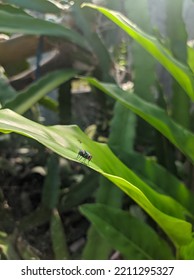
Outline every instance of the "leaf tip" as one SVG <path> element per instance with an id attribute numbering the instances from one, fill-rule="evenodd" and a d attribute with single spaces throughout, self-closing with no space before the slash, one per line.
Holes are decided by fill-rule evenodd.
<path id="1" fill-rule="evenodd" d="M 96 5 L 87 3 L 85 3 L 85 2 L 81 4 L 81 8 L 88 7 L 92 8 L 96 8 Z"/>

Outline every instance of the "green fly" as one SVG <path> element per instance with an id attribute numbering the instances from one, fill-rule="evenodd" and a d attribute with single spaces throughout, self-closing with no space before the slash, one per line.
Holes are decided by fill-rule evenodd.
<path id="1" fill-rule="evenodd" d="M 87 158 L 88 161 L 88 165 L 92 158 L 92 155 L 88 152 L 85 150 L 79 150 L 78 154 L 77 155 L 77 159 L 79 159 L 83 158 L 84 160 L 83 161 L 84 163 Z"/>

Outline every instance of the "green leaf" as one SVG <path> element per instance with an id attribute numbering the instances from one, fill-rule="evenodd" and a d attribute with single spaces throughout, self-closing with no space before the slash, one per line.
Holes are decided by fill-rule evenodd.
<path id="1" fill-rule="evenodd" d="M 146 157 L 140 154 L 134 152 L 132 153 L 125 153 L 125 155 L 122 155 L 122 159 L 127 166 L 136 172 L 147 184 L 151 186 L 156 190 L 167 195 L 169 195 L 182 204 L 186 208 L 194 214 L 194 194 L 187 188 L 185 184 L 166 169 L 162 166 L 159 165 L 154 157 Z"/>
<path id="2" fill-rule="evenodd" d="M 14 99 L 9 102 L 6 103 L 5 107 L 11 109 L 20 114 L 23 114 L 42 98 L 61 84 L 69 80 L 76 75 L 77 72 L 73 70 L 59 70 L 48 74 L 31 85 L 26 89 L 20 92 Z"/>
<path id="3" fill-rule="evenodd" d="M 41 205 L 41 206 L 37 208 L 32 212 L 28 215 L 23 217 L 20 222 L 18 226 L 19 230 L 23 231 L 22 232 L 31 230 L 32 229 L 39 226 L 44 224 L 49 221 L 50 216 L 50 212 L 49 214 L 48 208 L 43 207 L 43 205 Z"/>
<path id="4" fill-rule="evenodd" d="M 45 20 L 34 18 L 30 16 L 19 14 L 14 14 L 3 11 L 0 11 L 0 32 L 11 33 L 19 33 L 33 35 L 44 35 L 58 37 L 62 37 L 76 44 L 81 47 L 86 48 L 88 49 L 88 45 L 87 45 L 85 40 L 80 34 L 75 31 L 65 27 L 56 23 L 47 21 Z"/>
<path id="5" fill-rule="evenodd" d="M 126 259 L 173 259 L 173 256 L 167 244 L 157 235 L 155 231 L 141 221 L 131 216 L 127 212 L 111 207 L 101 204 L 87 204 L 80 207 L 81 213 L 85 215 L 92 223 L 95 227 L 98 232 L 103 236 L 107 243 L 111 245 L 115 249 L 120 251 Z"/>
<path id="6" fill-rule="evenodd" d="M 66 260 L 70 258 L 69 255 L 68 248 L 66 242 L 66 238 L 62 222 L 59 214 L 57 210 L 58 209 L 53 209 L 51 217 L 50 229 L 51 233 L 51 238 L 53 249 L 55 255 L 55 259 L 58 260 Z"/>
<path id="7" fill-rule="evenodd" d="M 191 242 L 187 245 L 181 247 L 179 254 L 181 259 L 190 260 L 194 260 L 194 237 Z"/>
<path id="8" fill-rule="evenodd" d="M 39 103 L 43 106 L 49 110 L 50 110 L 56 113 L 58 112 L 58 102 L 54 99 L 48 96 L 46 96 L 42 98 Z"/>
<path id="9" fill-rule="evenodd" d="M 188 56 L 188 64 L 190 67 L 193 73 L 194 73 L 194 48 L 189 47 L 187 48 Z"/>
<path id="10" fill-rule="evenodd" d="M 108 259 L 112 251 L 112 247 L 99 234 L 92 224 L 87 233 L 87 241 L 83 251 L 83 254 L 82 258 L 85 259 L 95 259 L 104 260 Z M 104 177 L 100 177 L 99 184 L 96 194 L 96 203 L 102 203 L 113 207 L 120 208 L 122 204 L 123 193 L 111 182 Z M 96 244 L 98 244 L 98 248 L 96 250 Z"/>
<path id="11" fill-rule="evenodd" d="M 85 11 L 82 9 L 80 7 L 83 1 L 81 0 L 77 0 L 73 6 L 72 8 L 73 14 L 75 18 L 75 21 L 84 35 L 85 39 L 86 38 L 94 52 L 97 58 L 99 64 L 100 70 L 102 73 L 103 80 L 107 81 L 111 81 L 113 80 L 111 76 L 110 75 L 110 70 L 113 64 L 111 57 L 109 52 L 98 33 L 98 32 L 94 31 L 94 26 L 93 28 L 94 20 L 95 16 L 94 11 L 90 10 L 91 11 Z"/>
<path id="12" fill-rule="evenodd" d="M 14 241 L 14 236 L 10 235 L 8 235 L 4 232 L 1 232 L 0 230 L 0 250 L 5 256 L 8 260 L 19 260 L 20 258 L 20 257 L 17 252 L 14 245 L 15 239 Z M 0 256 L 1 258 L 1 253 Z"/>
<path id="13" fill-rule="evenodd" d="M 28 0 L 2 0 L 3 3 L 7 4 L 11 4 L 27 9 L 37 11 L 43 13 L 49 13 L 53 14 L 58 13 L 62 10 L 57 7 L 54 3 L 47 0 L 32 0 L 34 1 Z"/>
<path id="14" fill-rule="evenodd" d="M 145 100 L 150 102 L 154 102 L 154 97 L 150 90 L 154 84 L 156 79 L 155 66 L 156 68 L 156 60 L 144 49 L 135 41 L 130 43 L 130 51 L 133 58 L 132 61 L 132 72 L 134 87 L 136 94 Z M 127 16 L 135 23 L 139 26 L 143 28 L 147 32 L 151 32 L 152 28 L 149 15 L 149 9 L 147 0 L 137 0 L 134 2 L 133 0 L 129 0 L 124 3 L 125 12 Z M 144 134 L 148 133 L 142 129 Z M 139 16 L 141 13 L 141 17 Z"/>
<path id="15" fill-rule="evenodd" d="M 119 156 L 120 156 L 121 152 L 123 153 L 128 152 L 133 150 L 135 138 L 136 122 L 136 117 L 134 113 L 133 113 L 124 106 L 120 102 L 116 102 L 114 109 L 114 113 L 113 117 L 111 121 L 109 140 L 109 145 L 114 152 Z M 130 129 L 126 129 L 127 127 L 129 128 L 130 126 Z"/>
<path id="16" fill-rule="evenodd" d="M 124 153 L 129 150 L 133 147 L 134 136 L 135 120 L 135 115 L 117 101 L 114 108 L 114 116 L 111 123 L 110 130 L 108 145 L 116 154 L 120 156 L 121 152 Z M 87 234 L 87 241 L 83 251 L 83 259 L 108 259 L 112 251 L 112 249 L 108 243 L 102 238 L 96 230 L 92 224 Z M 114 184 L 103 177 L 101 177 L 99 182 L 99 186 L 96 195 L 96 202 L 101 203 L 118 208 L 122 207 L 123 194 Z M 126 124 L 133 128 L 126 130 Z M 98 248 L 96 251 L 96 241 L 98 244 Z"/>
<path id="17" fill-rule="evenodd" d="M 173 55 L 180 61 L 186 64 L 187 62 L 187 41 L 188 37 L 182 15 L 183 9 L 183 0 L 178 0 L 175 7 L 173 2 L 166 0 L 166 31 L 169 38 L 169 44 Z M 189 97 L 185 93 L 184 91 L 177 82 L 173 80 L 172 85 L 173 93 L 172 91 L 171 112 L 172 118 L 178 123 L 187 128 L 191 127 L 190 126 L 190 108 L 191 106 Z M 177 33 L 177 26 L 179 27 Z"/>
<path id="18" fill-rule="evenodd" d="M 136 94 L 143 99 L 149 102 L 154 103 L 155 99 L 151 88 L 155 87 L 156 81 L 156 75 L 155 70 L 157 61 L 140 45 L 135 41 L 131 40 L 127 42 L 129 55 L 132 57 L 131 68 L 132 77 L 134 86 L 133 87 Z M 132 0 L 127 0 L 124 4 L 125 15 L 133 21 L 138 26 L 143 28 L 145 32 L 152 33 L 152 28 L 149 15 L 148 2 L 147 0 L 136 0 L 135 2 Z M 153 129 L 151 126 L 141 119 L 137 118 L 136 133 L 136 146 L 141 146 L 148 142 L 150 142 L 153 137 Z M 141 17 L 139 16 L 141 13 Z"/>
<path id="19" fill-rule="evenodd" d="M 96 189 L 98 185 L 98 178 L 97 174 L 96 174 L 92 172 L 92 173 L 85 176 L 84 175 L 84 179 L 79 183 L 69 188 L 68 192 L 62 197 L 61 201 L 61 205 L 60 210 L 62 211 L 66 211 L 71 209 L 74 207 L 76 207 L 85 201 L 89 198 L 91 198 L 92 195 Z"/>
<path id="20" fill-rule="evenodd" d="M 111 181 L 141 206 L 158 224 L 166 233 L 175 245 L 178 246 L 184 245 L 190 242 L 192 237 L 191 233 L 192 225 L 184 220 L 185 214 L 189 216 L 189 212 L 173 199 L 167 196 L 160 194 L 153 190 L 121 162 L 110 150 L 107 145 L 97 143 L 91 140 L 76 126 L 54 126 L 46 127 L 25 118 L 8 109 L 2 109 L 0 112 L 0 131 L 4 133 L 15 132 L 34 139 L 41 143 L 60 155 L 68 159 L 79 162 L 82 160 L 77 158 L 77 154 L 80 148 L 80 142 L 82 143 L 82 147 L 93 155 L 92 161 L 87 166 L 100 173 Z"/>
<path id="21" fill-rule="evenodd" d="M 177 0 L 176 3 L 176 7 L 172 1 L 165 0 L 166 12 L 166 31 L 167 35 L 169 38 L 169 42 L 170 48 L 175 57 L 184 63 L 187 63 L 187 45 L 188 35 L 186 29 L 186 25 L 183 19 L 183 14 L 182 16 L 184 5 L 184 0 Z M 178 27 L 178 33 L 177 30 L 177 25 Z"/>
<path id="22" fill-rule="evenodd" d="M 194 134 L 184 128 L 175 122 L 166 114 L 164 110 L 158 107 L 143 100 L 133 93 L 131 92 L 124 91 L 115 84 L 102 83 L 95 79 L 90 77 L 85 79 L 91 84 L 120 102 L 128 108 L 146 121 L 154 127 L 159 131 L 167 138 L 179 149 L 191 160 L 194 162 Z"/>
<path id="23" fill-rule="evenodd" d="M 9 85 L 8 81 L 5 77 L 1 77 L 0 75 L 0 101 L 3 106 L 4 104 L 17 96 L 16 93 L 16 91 Z"/>
<path id="24" fill-rule="evenodd" d="M 91 226 L 88 231 L 87 234 L 87 242 L 84 248 L 82 256 L 82 259 L 87 260 L 107 260 L 107 256 L 109 256 L 111 251 L 112 251 L 112 248 L 103 237 L 99 234 L 94 226 Z M 98 244 L 99 246 L 96 245 Z"/>
<path id="25" fill-rule="evenodd" d="M 30 15 L 24 10 L 15 6 L 12 6 L 8 4 L 1 4 L 0 2 L 0 11 L 4 11 L 10 13 L 12 13 L 13 16 L 17 15 L 15 14 L 20 14 L 28 16 Z"/>
<path id="26" fill-rule="evenodd" d="M 43 187 L 42 196 L 42 203 L 44 207 L 51 209 L 57 207 L 59 195 L 60 185 L 59 167 L 58 164 L 58 157 L 54 154 L 50 156 L 50 157 L 47 164 L 47 175 L 46 175 Z"/>
<path id="27" fill-rule="evenodd" d="M 160 62 L 171 74 L 177 81 L 186 92 L 193 101 L 194 99 L 194 76 L 189 67 L 181 63 L 173 57 L 169 50 L 168 50 L 154 37 L 146 33 L 139 28 L 135 25 L 127 18 L 120 13 L 115 11 L 109 10 L 105 8 L 91 4 L 85 4 L 81 7 L 89 7 L 97 10 L 103 14 L 124 30 L 127 33 Z"/>
<path id="28" fill-rule="evenodd" d="M 33 246 L 28 243 L 29 242 L 21 238 L 20 237 L 17 241 L 16 245 L 17 247 L 17 251 L 18 249 L 19 254 L 23 260 L 39 260 L 40 258 L 38 254 L 37 249 L 33 247 Z"/>

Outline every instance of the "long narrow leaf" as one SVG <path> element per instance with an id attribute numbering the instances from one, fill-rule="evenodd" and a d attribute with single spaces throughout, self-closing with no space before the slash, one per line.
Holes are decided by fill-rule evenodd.
<path id="1" fill-rule="evenodd" d="M 14 99 L 9 102 L 6 103 L 5 107 L 11 109 L 20 114 L 24 113 L 29 109 L 37 102 L 47 94 L 53 90 L 61 84 L 67 81 L 77 74 L 77 72 L 73 70 L 59 70 L 48 74 L 36 82 L 31 85 L 26 89 L 20 92 Z"/>
<path id="2" fill-rule="evenodd" d="M 79 162 L 84 160 L 76 158 L 80 147 L 80 140 L 83 144 L 82 147 L 93 155 L 93 159 L 87 166 L 97 171 L 110 180 L 141 206 L 158 224 L 162 228 L 177 247 L 184 245 L 190 242 L 192 237 L 192 225 L 184 220 L 185 214 L 189 215 L 188 211 L 170 197 L 160 194 L 153 190 L 121 162 L 111 151 L 108 146 L 91 141 L 77 126 L 54 126 L 46 127 L 25 118 L 7 109 L 0 110 L 0 131 L 6 133 L 15 132 L 34 139 L 41 143 L 60 155 L 68 159 Z"/>
<path id="3" fill-rule="evenodd" d="M 154 37 L 147 34 L 142 30 L 135 25 L 127 18 L 120 13 L 115 11 L 110 10 L 102 7 L 90 4 L 84 4 L 83 7 L 89 7 L 97 10 L 103 14 L 124 30 L 127 33 L 152 55 L 166 68 L 182 87 L 190 97 L 194 101 L 194 75 L 187 66 L 181 63 L 173 57 L 169 51 Z"/>
<path id="4" fill-rule="evenodd" d="M 45 13 L 51 13 L 56 14 L 60 12 L 62 10 L 53 3 L 47 0 L 32 0 L 34 1 L 28 0 L 4 0 L 1 2 L 4 2 L 6 4 L 12 4 L 23 8 L 40 12 Z"/>
<path id="5" fill-rule="evenodd" d="M 194 134 L 187 130 L 182 127 L 175 122 L 166 114 L 164 110 L 158 107 L 143 100 L 131 92 L 123 91 L 121 88 L 114 84 L 102 83 L 94 78 L 85 78 L 91 84 L 120 102 L 131 110 L 149 123 L 159 131 L 175 145 L 179 149 L 191 160 L 194 162 Z"/>
<path id="6" fill-rule="evenodd" d="M 61 260 L 68 259 L 70 258 L 66 241 L 66 237 L 61 219 L 57 209 L 53 209 L 51 217 L 50 226 L 51 237 L 53 250 L 54 251 L 55 259 Z"/>
<path id="7" fill-rule="evenodd" d="M 172 197 L 182 204 L 182 205 L 188 209 L 194 214 L 194 195 L 187 187 L 184 183 L 162 166 L 157 163 L 154 157 L 146 157 L 138 153 L 134 152 L 132 153 L 125 153 L 122 158 L 124 163 L 130 168 L 136 172 L 139 176 L 156 190 Z"/>
<path id="8" fill-rule="evenodd" d="M 13 14 L 8 12 L 2 11 L 0 11 L 0 32 L 11 33 L 19 33 L 33 35 L 44 35 L 58 37 L 62 37 L 76 44 L 81 47 L 85 48 L 89 48 L 84 38 L 78 33 L 77 32 L 59 24 L 52 22 L 40 19 L 34 18 L 30 16 L 19 14 L 15 14 L 13 17 Z"/>
<path id="9" fill-rule="evenodd" d="M 42 203 L 44 207 L 50 209 L 54 209 L 58 204 L 60 188 L 60 180 L 59 169 L 58 156 L 57 158 L 56 154 L 53 154 L 49 157 L 47 165 L 47 174 L 45 178 L 42 193 Z"/>
<path id="10" fill-rule="evenodd" d="M 148 225 L 137 219 L 131 216 L 126 212 L 122 210 L 111 207 L 101 204 L 87 204 L 80 207 L 81 212 L 90 220 L 95 227 L 98 232 L 104 237 L 108 244 L 111 244 L 114 249 L 119 250 L 123 254 L 125 258 L 130 259 L 172 259 L 173 257 L 168 246 Z"/>

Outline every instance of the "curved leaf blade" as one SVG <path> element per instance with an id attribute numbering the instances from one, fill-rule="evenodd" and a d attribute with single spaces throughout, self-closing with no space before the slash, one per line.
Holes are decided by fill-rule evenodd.
<path id="1" fill-rule="evenodd" d="M 142 118 L 154 127 L 159 131 L 167 138 L 179 149 L 192 161 L 194 162 L 194 134 L 184 128 L 175 122 L 166 114 L 164 110 L 158 107 L 143 100 L 139 97 L 131 92 L 124 91 L 121 88 L 114 84 L 102 83 L 94 78 L 87 77 L 89 78 L 84 78 L 92 85 L 109 95 L 120 102 L 127 107 L 136 114 Z"/>
<path id="2" fill-rule="evenodd" d="M 88 46 L 85 40 L 80 34 L 75 31 L 56 23 L 40 19 L 34 18 L 30 16 L 19 14 L 15 14 L 13 18 L 13 13 L 6 12 L 4 11 L 0 11 L 0 32 L 9 33 L 19 33 L 31 35 L 44 35 L 58 37 L 62 37 L 76 44 L 81 47 L 88 49 Z"/>
<path id="3" fill-rule="evenodd" d="M 23 114 L 48 93 L 50 92 L 63 83 L 74 77 L 77 73 L 77 71 L 73 70 L 59 70 L 48 74 L 43 77 L 34 83 L 32 84 L 26 89 L 17 94 L 15 98 L 6 103 L 5 107 L 11 109 L 20 114 Z"/>
<path id="4" fill-rule="evenodd" d="M 125 153 L 123 157 L 123 161 L 127 163 L 127 166 L 133 170 L 145 181 L 156 190 L 172 197 L 193 213 L 194 213 L 194 194 L 189 190 L 185 184 L 169 171 L 162 166 L 157 163 L 154 157 L 144 156 L 142 154 L 135 152 L 130 153 Z M 130 161 L 128 160 L 130 157 Z"/>
<path id="5" fill-rule="evenodd" d="M 106 240 L 114 249 L 119 250 L 123 254 L 126 259 L 173 259 L 173 256 L 167 244 L 157 235 L 155 231 L 146 224 L 139 220 L 131 216 L 126 212 L 122 210 L 101 204 L 88 204 L 80 206 L 81 213 L 87 217 L 94 225 L 96 229 Z"/>
<path id="6" fill-rule="evenodd" d="M 177 81 L 186 92 L 193 101 L 194 99 L 194 76 L 190 68 L 176 60 L 166 48 L 153 36 L 149 35 L 139 28 L 123 15 L 121 13 L 91 4 L 84 4 L 83 7 L 89 7 L 97 10 L 103 14 L 126 32 L 162 64 Z"/>
<path id="7" fill-rule="evenodd" d="M 88 151 L 93 155 L 93 160 L 87 165 L 110 180 L 134 200 L 156 221 L 177 247 L 184 245 L 190 242 L 192 237 L 192 225 L 184 220 L 185 214 L 189 215 L 189 212 L 173 199 L 164 195 L 160 194 L 153 190 L 121 162 L 110 150 L 107 145 L 100 144 L 90 140 L 77 126 L 54 126 L 46 127 L 25 118 L 7 109 L 0 110 L 0 131 L 6 133 L 15 132 L 34 139 L 60 155 L 68 159 L 79 162 L 83 160 L 77 158 L 77 154 L 80 148 L 80 141 L 82 144 L 82 148 Z"/>
<path id="8" fill-rule="evenodd" d="M 55 208 L 52 210 L 50 224 L 50 229 L 52 245 L 56 261 L 57 260 L 65 260 L 70 259 L 68 248 L 66 240 L 66 236 L 64 230 L 62 221 L 57 209 Z"/>
<path id="9" fill-rule="evenodd" d="M 56 14 L 60 12 L 61 10 L 58 6 L 54 4 L 54 3 L 47 0 L 32 0 L 34 1 L 28 0 L 6 0 L 1 1 L 4 2 L 6 4 L 11 4 L 27 9 L 37 11 L 43 13 L 51 13 Z"/>

